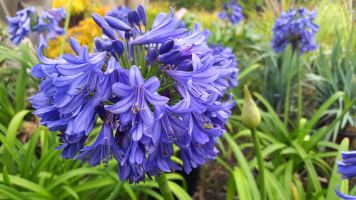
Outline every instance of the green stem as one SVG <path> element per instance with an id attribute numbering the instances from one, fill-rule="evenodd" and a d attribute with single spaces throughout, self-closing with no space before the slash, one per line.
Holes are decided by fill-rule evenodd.
<path id="1" fill-rule="evenodd" d="M 302 99 L 301 82 L 301 68 L 299 62 L 300 58 L 299 51 L 299 42 L 298 42 L 296 51 L 297 55 L 297 66 L 298 82 L 298 99 L 297 106 L 298 104 L 297 121 L 298 129 L 300 132 L 300 123 L 302 112 Z"/>
<path id="2" fill-rule="evenodd" d="M 65 22 L 65 35 L 64 33 L 63 37 L 60 50 L 60 54 L 61 56 L 64 52 L 64 50 L 67 34 L 67 32 L 69 25 L 71 14 L 71 12 L 73 0 L 71 0 L 69 6 L 67 13 L 66 19 Z"/>
<path id="3" fill-rule="evenodd" d="M 293 55 L 291 61 L 291 62 L 289 66 L 288 78 L 287 83 L 287 87 L 285 101 L 284 118 L 284 123 L 285 127 L 287 127 L 288 121 L 289 104 L 290 92 L 290 88 L 292 76 L 292 68 L 291 63 L 292 65 Z"/>
<path id="4" fill-rule="evenodd" d="M 157 183 L 158 183 L 161 194 L 164 200 L 174 200 L 173 194 L 172 193 L 168 185 L 168 183 L 164 172 L 162 170 L 161 172 L 162 176 L 161 177 L 157 176 L 156 179 Z"/>
<path id="5" fill-rule="evenodd" d="M 259 180 L 260 192 L 261 200 L 266 200 L 265 182 L 264 169 L 263 159 L 260 145 L 258 137 L 256 130 L 256 128 L 252 128 L 251 131 L 254 144 L 255 151 L 258 163 L 258 176 Z"/>

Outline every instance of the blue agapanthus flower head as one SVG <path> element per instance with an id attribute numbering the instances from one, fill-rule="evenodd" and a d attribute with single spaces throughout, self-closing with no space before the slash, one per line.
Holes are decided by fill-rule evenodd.
<path id="1" fill-rule="evenodd" d="M 63 6 L 62 8 L 42 11 L 41 15 L 38 18 L 38 24 L 32 28 L 35 30 L 33 32 L 41 35 L 39 39 L 39 46 L 41 47 L 42 45 L 46 47 L 48 47 L 47 42 L 51 39 L 56 39 L 57 35 L 63 35 L 65 32 L 64 28 L 60 27 L 59 25 L 59 21 L 66 17 L 66 14 L 64 10 L 65 9 Z M 45 37 L 41 36 L 46 35 Z"/>
<path id="2" fill-rule="evenodd" d="M 304 8 L 300 8 L 296 10 L 293 8 L 286 12 L 282 12 L 281 17 L 277 18 L 274 24 L 273 31 L 272 43 L 271 45 L 274 51 L 278 53 L 285 50 L 286 46 L 291 43 L 293 49 L 296 49 L 299 45 L 299 53 L 302 54 L 306 52 L 313 51 L 317 49 L 318 45 L 315 40 L 315 34 L 319 31 L 319 26 L 313 22 L 317 15 L 317 10 L 308 11 Z"/>
<path id="3" fill-rule="evenodd" d="M 40 15 L 36 14 L 36 10 L 34 6 L 17 12 L 17 17 L 11 17 L 7 16 L 9 23 L 8 32 L 11 36 L 10 39 L 14 44 L 19 45 L 22 39 L 29 35 L 31 32 L 37 34 L 38 40 L 38 47 L 46 46 L 47 48 L 49 39 L 55 39 L 57 35 L 63 35 L 65 32 L 65 30 L 59 26 L 59 21 L 65 18 L 66 14 L 64 11 L 64 7 L 57 9 L 47 10 L 43 11 Z"/>
<path id="4" fill-rule="evenodd" d="M 232 1 L 228 4 L 223 4 L 223 12 L 222 10 L 219 14 L 218 12 L 218 17 L 222 20 L 228 20 L 233 24 L 239 23 L 244 18 L 242 12 L 242 7 L 234 0 L 230 0 Z"/>
<path id="5" fill-rule="evenodd" d="M 26 8 L 22 10 L 16 12 L 17 17 L 12 17 L 6 16 L 9 22 L 9 26 L 7 28 L 8 32 L 11 36 L 10 39 L 15 45 L 19 45 L 20 42 L 27 36 L 31 33 L 31 20 L 33 21 L 35 17 L 33 16 L 36 12 L 36 8 L 34 7 L 30 7 L 32 8 Z"/>
<path id="6" fill-rule="evenodd" d="M 129 24 L 128 17 L 128 13 L 132 10 L 129 7 L 125 6 L 120 6 L 113 8 L 112 11 L 107 12 L 107 15 L 113 17 L 122 21 L 127 24 Z"/>
<path id="7" fill-rule="evenodd" d="M 95 46 L 92 54 L 86 46 L 81 46 L 73 37 L 69 40 L 75 55 L 65 54 L 53 60 L 44 58 L 38 48 L 39 58 L 41 62 L 32 68 L 31 75 L 41 80 L 39 93 L 30 98 L 37 116 L 41 118 L 41 125 L 49 127 L 51 131 L 61 131 L 60 138 L 62 144 L 56 149 L 63 149 L 62 158 L 86 161 L 87 156 L 90 165 L 95 166 L 103 162 L 108 163 L 111 157 L 119 162 L 118 171 L 119 181 L 128 180 L 132 183 L 144 182 L 147 177 L 158 175 L 163 171 L 167 172 L 184 169 L 188 173 L 194 168 L 205 164 L 205 159 L 214 159 L 219 151 L 214 147 L 217 137 L 221 137 L 232 109 L 235 104 L 230 94 L 227 102 L 222 102 L 227 87 L 232 87 L 234 82 L 233 78 L 237 68 L 229 65 L 236 61 L 230 49 L 219 51 L 218 57 L 206 42 L 210 34 L 207 30 L 200 31 L 199 25 L 195 24 L 194 30 L 188 32 L 180 19 L 173 18 L 172 8 L 169 14 L 159 13 L 151 27 L 146 27 L 146 12 L 143 6 L 139 6 L 137 11 L 130 11 L 128 24 L 112 16 L 101 17 L 95 14 L 91 16 L 102 30 L 104 38 L 94 37 Z M 92 145 L 85 147 L 85 142 L 95 126 L 102 128 Z M 183 167 L 174 162 L 174 145 L 180 149 Z"/>

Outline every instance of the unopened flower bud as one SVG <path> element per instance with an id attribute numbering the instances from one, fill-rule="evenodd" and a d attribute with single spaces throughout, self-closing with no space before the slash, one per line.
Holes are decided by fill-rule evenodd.
<path id="1" fill-rule="evenodd" d="M 181 21 L 179 25 L 178 24 L 177 29 L 184 28 L 186 27 L 186 25 L 184 21 Z"/>
<path id="2" fill-rule="evenodd" d="M 157 55 L 156 51 L 154 47 L 151 47 L 148 52 L 148 56 L 150 65 L 153 66 L 155 61 L 157 57 Z"/>
<path id="3" fill-rule="evenodd" d="M 120 20 L 110 16 L 105 16 L 104 18 L 108 25 L 113 28 L 117 30 L 126 31 L 130 31 L 132 30 L 127 24 Z"/>
<path id="4" fill-rule="evenodd" d="M 142 24 L 145 26 L 147 26 L 147 17 L 145 9 L 142 5 L 139 5 L 137 9 L 138 12 L 141 19 Z"/>
<path id="5" fill-rule="evenodd" d="M 244 125 L 248 128 L 253 129 L 257 127 L 260 123 L 261 119 L 260 113 L 257 106 L 256 105 L 252 98 L 247 86 L 245 86 L 244 89 L 244 101 L 242 109 L 242 121 Z"/>
<path id="6" fill-rule="evenodd" d="M 122 54 L 124 50 L 124 46 L 123 42 L 119 40 L 116 40 L 112 42 L 112 47 L 115 52 L 119 55 L 120 55 Z"/>
<path id="7" fill-rule="evenodd" d="M 160 47 L 158 51 L 158 54 L 164 54 L 168 52 L 173 48 L 174 44 L 174 40 L 170 38 L 164 42 Z"/>
<path id="8" fill-rule="evenodd" d="M 96 14 L 92 14 L 92 17 L 96 24 L 100 27 L 103 27 L 101 26 L 105 24 L 106 26 L 107 24 L 107 23 L 100 15 Z"/>
<path id="9" fill-rule="evenodd" d="M 97 52 L 103 52 L 103 48 L 102 41 L 99 37 L 95 37 L 94 39 L 95 45 Z"/>
<path id="10" fill-rule="evenodd" d="M 115 32 L 116 31 L 109 26 L 107 25 L 102 25 L 102 30 L 103 34 L 110 38 L 110 39 L 114 40 L 118 39 L 117 33 Z"/>

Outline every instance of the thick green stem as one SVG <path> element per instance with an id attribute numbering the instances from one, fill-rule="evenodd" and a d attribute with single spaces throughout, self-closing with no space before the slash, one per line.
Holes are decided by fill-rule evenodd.
<path id="1" fill-rule="evenodd" d="M 162 170 L 161 172 L 162 176 L 161 177 L 159 176 L 156 177 L 156 180 L 159 186 L 160 191 L 162 196 L 164 200 L 174 200 L 173 194 L 172 193 L 168 185 L 168 183 L 164 172 Z"/>
<path id="2" fill-rule="evenodd" d="M 73 0 L 71 0 L 69 6 L 67 13 L 67 14 L 65 22 L 65 34 L 63 36 L 60 50 L 60 54 L 61 56 L 64 52 L 64 50 L 67 34 L 67 32 L 69 25 L 71 14 L 71 12 Z"/>
<path id="3" fill-rule="evenodd" d="M 288 75 L 287 86 L 285 101 L 284 118 L 284 124 L 287 128 L 288 120 L 289 104 L 290 92 L 290 88 L 292 76 L 292 68 L 290 63 Z"/>
<path id="4" fill-rule="evenodd" d="M 301 126 L 300 128 L 300 123 L 302 112 L 302 98 L 301 81 L 301 69 L 299 61 L 300 60 L 299 49 L 299 44 L 298 42 L 296 51 L 297 55 L 297 66 L 298 82 L 298 95 L 297 106 L 298 104 L 297 121 L 298 129 L 300 132 Z"/>
<path id="5" fill-rule="evenodd" d="M 252 128 L 251 130 L 253 142 L 254 142 L 254 146 L 258 164 L 258 176 L 259 180 L 260 192 L 261 200 L 266 200 L 265 180 L 264 171 L 264 167 L 262 154 L 260 145 L 258 137 L 256 130 L 256 128 Z"/>

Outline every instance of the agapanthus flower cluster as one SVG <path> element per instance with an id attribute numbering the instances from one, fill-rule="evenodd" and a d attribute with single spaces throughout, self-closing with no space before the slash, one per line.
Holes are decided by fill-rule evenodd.
<path id="1" fill-rule="evenodd" d="M 119 6 L 114 8 L 113 7 L 112 11 L 107 12 L 107 15 L 113 17 L 114 17 L 126 23 L 126 24 L 130 23 L 128 21 L 128 14 L 131 10 L 129 7 L 125 6 Z"/>
<path id="2" fill-rule="evenodd" d="M 112 157 L 118 161 L 118 171 L 119 179 L 137 183 L 145 180 L 145 173 L 148 177 L 158 175 L 163 171 L 168 172 L 182 168 L 170 159 L 175 154 L 173 146 L 178 147 L 184 170 L 188 173 L 194 168 L 205 164 L 206 159 L 214 159 L 218 152 L 214 146 L 217 137 L 221 137 L 227 120 L 235 103 L 231 94 L 226 102 L 222 102 L 225 90 L 229 85 L 225 78 L 234 73 L 233 67 L 219 66 L 223 59 L 220 55 L 213 56 L 206 42 L 210 34 L 207 30 L 200 31 L 197 23 L 193 31 L 187 31 L 183 22 L 173 17 L 172 8 L 169 14 L 159 13 L 154 21 L 152 27 L 148 28 L 145 8 L 139 6 L 137 11 L 131 11 L 128 15 L 129 25 L 119 19 L 109 16 L 103 18 L 95 14 L 91 15 L 104 34 L 103 38 L 94 38 L 95 44 L 94 53 L 89 53 L 88 48 L 79 44 L 74 38 L 69 39 L 71 46 L 76 55 L 65 54 L 54 60 L 44 58 L 38 48 L 39 59 L 43 62 L 33 67 L 31 74 L 41 80 L 39 93 L 30 98 L 37 116 L 41 118 L 41 125 L 49 127 L 49 131 L 60 131 L 60 140 L 63 144 L 57 148 L 63 150 L 62 157 L 67 159 L 72 158 L 83 161 L 88 160 L 90 165 L 94 166 L 108 162 Z M 96 123 L 98 117 L 102 120 L 102 128 L 94 143 L 83 148 L 84 144 Z"/>
<path id="3" fill-rule="evenodd" d="M 342 175 L 342 176 L 341 180 L 345 179 L 349 179 L 355 177 L 356 177 L 356 151 L 352 151 L 348 152 L 344 151 L 341 151 L 342 159 L 342 161 L 336 161 L 337 165 L 337 172 Z M 339 183 L 337 186 L 337 189 L 335 189 L 336 194 L 341 198 L 347 200 L 351 200 L 356 199 L 356 196 L 347 195 L 340 192 L 339 187 Z"/>
<path id="4" fill-rule="evenodd" d="M 238 67 L 238 63 L 236 54 L 232 51 L 232 48 L 228 47 L 223 47 L 221 43 L 220 43 L 216 45 L 214 44 L 210 44 L 209 46 L 212 50 L 212 55 L 215 56 L 221 56 L 222 60 L 219 64 L 219 66 L 224 67 L 226 67 L 227 73 L 229 73 L 229 76 L 226 76 L 226 80 L 228 81 L 230 89 L 231 88 L 236 87 L 238 84 L 238 74 L 239 70 Z"/>
<path id="5" fill-rule="evenodd" d="M 19 45 L 22 40 L 32 32 L 33 33 L 38 35 L 38 46 L 43 46 L 47 47 L 48 46 L 47 42 L 51 39 L 56 39 L 56 35 L 63 35 L 65 32 L 65 30 L 59 26 L 59 21 L 65 18 L 66 14 L 64 11 L 64 7 L 57 9 L 48 10 L 42 11 L 38 17 L 35 6 L 30 8 L 26 8 L 16 13 L 18 15 L 15 17 L 11 17 L 7 16 L 9 23 L 8 32 L 11 36 L 10 39 L 15 45 Z"/>
<path id="6" fill-rule="evenodd" d="M 228 4 L 223 4 L 223 12 L 222 10 L 219 14 L 218 12 L 218 18 L 222 19 L 223 20 L 228 20 L 233 24 L 239 23 L 244 18 L 242 12 L 242 7 L 234 0 L 230 0 L 232 1 Z"/>
<path id="7" fill-rule="evenodd" d="M 293 49 L 296 49 L 299 45 L 299 53 L 302 54 L 306 52 L 313 51 L 317 49 L 318 45 L 315 40 L 315 34 L 319 31 L 319 26 L 312 21 L 317 17 L 317 10 L 308 11 L 304 8 L 300 8 L 296 10 L 294 8 L 290 8 L 289 12 L 282 12 L 281 17 L 277 18 L 274 24 L 273 30 L 274 34 L 272 38 L 272 43 L 271 45 L 274 51 L 278 53 L 285 50 L 286 46 L 291 43 Z"/>

